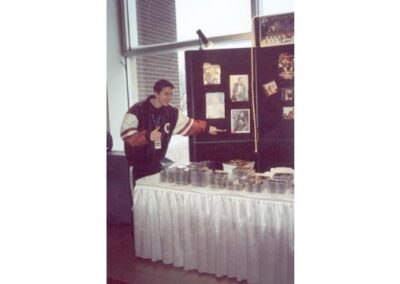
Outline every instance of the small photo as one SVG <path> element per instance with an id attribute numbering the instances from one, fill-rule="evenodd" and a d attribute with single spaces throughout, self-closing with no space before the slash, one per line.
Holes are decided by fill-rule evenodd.
<path id="1" fill-rule="evenodd" d="M 289 120 L 293 120 L 294 118 L 294 107 L 283 107 L 283 119 Z"/>
<path id="2" fill-rule="evenodd" d="M 282 100 L 285 101 L 293 101 L 294 97 L 294 89 L 292 88 L 282 88 L 281 90 L 282 96 Z"/>
<path id="3" fill-rule="evenodd" d="M 264 16 L 260 17 L 260 46 L 262 47 L 282 45 L 289 44 L 294 44 L 294 13 L 285 14 L 270 16 Z"/>
<path id="4" fill-rule="evenodd" d="M 208 92 L 210 93 L 206 93 L 206 118 L 209 119 L 218 119 L 225 118 L 225 104 L 224 93 L 222 92 Z"/>
<path id="5" fill-rule="evenodd" d="M 249 101 L 248 88 L 248 75 L 246 74 L 242 74 L 240 75 L 230 75 L 230 98 L 232 102 L 234 102 Z"/>
<path id="6" fill-rule="evenodd" d="M 204 85 L 219 85 L 221 82 L 221 69 L 220 65 L 217 64 L 203 63 L 203 77 Z"/>
<path id="7" fill-rule="evenodd" d="M 250 133 L 250 109 L 232 109 L 231 112 L 231 133 L 233 134 L 246 133 Z"/>
<path id="8" fill-rule="evenodd" d="M 263 85 L 264 91 L 267 96 L 270 96 L 276 94 L 278 90 L 278 87 L 275 81 L 272 81 Z"/>
<path id="9" fill-rule="evenodd" d="M 294 56 L 290 54 L 286 53 L 281 53 L 278 58 L 278 62 L 279 76 L 286 80 L 293 80 L 294 78 Z"/>

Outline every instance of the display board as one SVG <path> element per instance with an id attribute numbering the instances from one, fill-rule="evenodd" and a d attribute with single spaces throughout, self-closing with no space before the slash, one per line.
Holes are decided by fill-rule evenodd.
<path id="1" fill-rule="evenodd" d="M 188 115 L 192 118 L 206 120 L 209 124 L 226 131 L 215 136 L 208 134 L 189 137 L 190 155 L 190 161 L 202 161 L 207 160 L 225 162 L 234 159 L 240 159 L 256 161 L 256 170 L 260 172 L 267 171 L 272 167 L 285 166 L 294 168 L 294 45 L 284 45 L 271 47 L 189 51 L 185 51 Z M 252 92 L 252 83 L 254 88 Z"/>
<path id="2" fill-rule="evenodd" d="M 294 45 L 287 45 L 285 46 L 279 46 L 254 49 L 257 100 L 256 101 L 258 133 L 258 144 L 257 167 L 261 172 L 269 169 L 272 167 L 289 167 L 294 168 L 294 102 L 295 98 L 294 79 Z"/>
<path id="3" fill-rule="evenodd" d="M 233 159 L 255 160 L 253 132 L 254 126 L 253 121 L 252 98 L 250 94 L 251 74 L 250 49 L 245 48 L 241 49 L 185 51 L 188 115 L 193 118 L 205 120 L 211 125 L 227 131 L 216 135 L 206 134 L 195 136 L 189 138 L 190 148 L 190 161 L 197 161 L 210 160 L 223 162 Z"/>

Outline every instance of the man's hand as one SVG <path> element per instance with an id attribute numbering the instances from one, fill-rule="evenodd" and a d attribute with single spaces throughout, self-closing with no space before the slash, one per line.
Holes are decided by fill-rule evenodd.
<path id="1" fill-rule="evenodd" d="M 213 126 L 210 126 L 209 129 L 209 133 L 213 135 L 217 135 L 219 131 L 220 132 L 226 132 L 226 129 L 219 129 Z"/>
<path id="2" fill-rule="evenodd" d="M 153 141 L 159 141 L 161 138 L 161 134 L 163 134 L 159 131 L 160 127 L 159 125 L 158 127 L 153 130 L 150 134 L 150 140 Z"/>

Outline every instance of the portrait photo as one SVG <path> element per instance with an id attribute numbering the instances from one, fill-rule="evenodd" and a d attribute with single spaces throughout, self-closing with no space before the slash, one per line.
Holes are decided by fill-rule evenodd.
<path id="1" fill-rule="evenodd" d="M 270 96 L 276 94 L 278 90 L 278 87 L 275 81 L 270 81 L 272 82 L 269 82 L 263 85 L 265 95 Z"/>
<path id="2" fill-rule="evenodd" d="M 208 92 L 210 93 L 206 93 L 206 118 L 209 119 L 221 119 L 225 118 L 225 104 L 224 93 L 222 92 Z"/>
<path id="3" fill-rule="evenodd" d="M 219 85 L 221 82 L 221 69 L 220 65 L 217 64 L 203 63 L 203 84 L 206 85 Z"/>
<path id="4" fill-rule="evenodd" d="M 248 75 L 246 74 L 243 74 L 239 75 L 231 75 L 229 76 L 230 84 L 230 99 L 232 102 L 236 102 L 249 101 L 249 97 L 248 90 L 249 90 L 248 85 Z"/>
<path id="5" fill-rule="evenodd" d="M 279 76 L 286 80 L 293 80 L 294 78 L 294 56 L 290 54 L 286 53 L 281 53 L 278 58 L 278 62 Z"/>
<path id="6" fill-rule="evenodd" d="M 282 100 L 285 101 L 293 101 L 294 99 L 294 89 L 292 88 L 282 88 L 281 90 L 282 96 Z"/>
<path id="7" fill-rule="evenodd" d="M 283 107 L 283 119 L 289 120 L 293 120 L 294 118 L 294 107 Z"/>
<path id="8" fill-rule="evenodd" d="M 294 44 L 294 13 L 288 13 L 286 14 L 277 15 L 271 16 L 266 16 L 260 17 L 260 46 L 262 47 L 275 46 L 289 44 Z"/>
<path id="9" fill-rule="evenodd" d="M 250 133 L 250 109 L 232 109 L 231 112 L 231 133 L 233 134 L 246 133 Z"/>

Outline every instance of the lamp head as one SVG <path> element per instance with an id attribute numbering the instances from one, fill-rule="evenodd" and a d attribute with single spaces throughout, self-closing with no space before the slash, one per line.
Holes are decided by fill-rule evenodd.
<path id="1" fill-rule="evenodd" d="M 213 46 L 213 43 L 207 39 L 207 38 L 200 29 L 195 33 L 197 33 L 201 41 L 207 49 L 208 48 L 210 47 Z"/>

